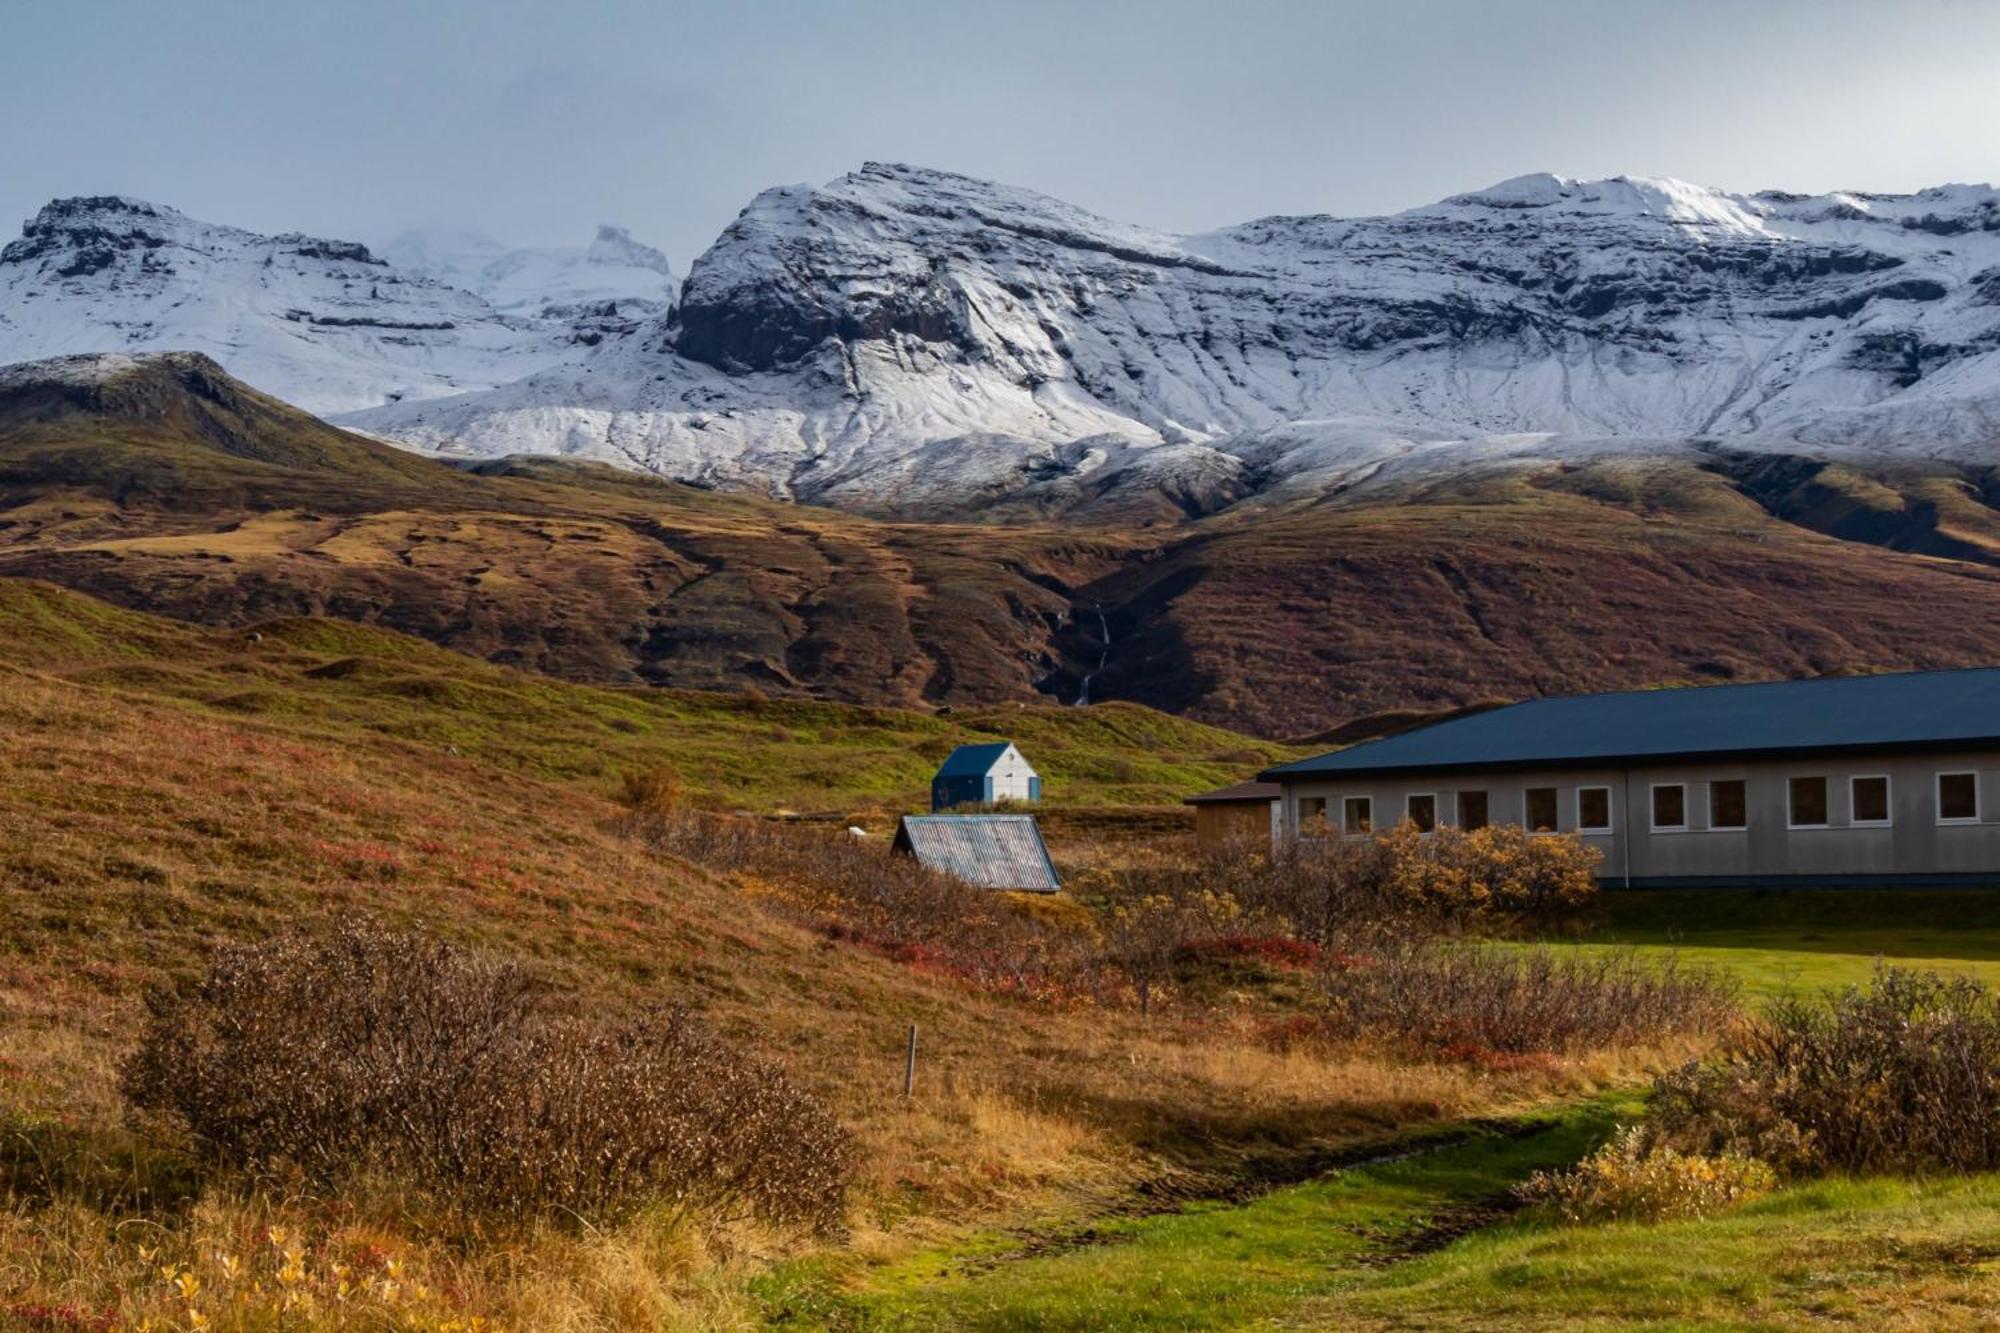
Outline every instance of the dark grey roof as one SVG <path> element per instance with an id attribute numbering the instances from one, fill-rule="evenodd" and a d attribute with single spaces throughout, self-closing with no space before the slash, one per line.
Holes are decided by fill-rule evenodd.
<path id="1" fill-rule="evenodd" d="M 1266 802 L 1277 799 L 1282 795 L 1282 788 L 1277 783 L 1261 781 L 1247 781 L 1185 798 L 1182 803 L 1192 805 L 1232 803 Z"/>
<path id="2" fill-rule="evenodd" d="M 1275 768 L 1259 776 L 1279 780 L 1324 774 L 1407 773 L 1556 766 L 1610 766 L 1643 761 L 2000 745 L 2000 668 L 1979 668 L 1561 697 L 1535 700 L 1451 720 Z"/>
<path id="3" fill-rule="evenodd" d="M 1032 815 L 932 815 L 902 817 L 894 845 L 895 850 L 912 853 L 927 868 L 947 873 L 979 888 L 1052 892 L 1062 887 Z"/>

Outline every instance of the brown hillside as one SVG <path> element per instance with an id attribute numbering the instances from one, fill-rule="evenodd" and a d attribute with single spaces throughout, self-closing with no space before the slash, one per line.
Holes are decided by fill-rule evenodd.
<path id="1" fill-rule="evenodd" d="M 45 578 L 124 605 L 214 624 L 243 625 L 274 616 L 332 616 L 403 630 L 465 652 L 571 679 L 741 690 L 910 707 L 1075 699 L 1089 673 L 1092 700 L 1127 699 L 1274 737 L 1313 734 L 1386 711 L 1428 712 L 1496 698 L 1656 683 L 1984 663 L 2000 659 L 2000 525 L 1991 480 L 1949 471 L 1734 456 L 1502 470 L 1371 498 L 1245 503 L 1198 523 L 1125 529 L 1046 521 L 1017 527 L 889 522 L 686 487 L 554 460 L 512 460 L 459 470 L 342 433 L 232 382 L 199 357 L 148 360 L 88 392 L 15 376 L 0 385 L 0 573 Z"/>

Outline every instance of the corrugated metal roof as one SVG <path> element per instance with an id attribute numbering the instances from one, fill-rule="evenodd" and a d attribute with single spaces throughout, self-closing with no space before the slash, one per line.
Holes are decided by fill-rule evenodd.
<path id="1" fill-rule="evenodd" d="M 1273 782 L 1259 781 L 1247 781 L 1185 798 L 1182 803 L 1192 805 L 1223 803 L 1268 801 L 1278 799 L 1282 793 L 1281 785 Z"/>
<path id="2" fill-rule="evenodd" d="M 932 815 L 902 817 L 894 845 L 896 850 L 910 852 L 927 868 L 951 874 L 979 888 L 1052 892 L 1062 887 L 1032 815 Z"/>
<path id="3" fill-rule="evenodd" d="M 2000 744 L 2000 668 L 1980 668 L 1547 698 L 1467 716 L 1274 768 L 1259 776 L 1283 780 L 1318 775 L 1618 764 L 1637 761 L 1868 750 L 1883 751 Z"/>
<path id="4" fill-rule="evenodd" d="M 1012 743 L 1004 742 L 960 745 L 946 758 L 933 778 L 986 775 Z"/>

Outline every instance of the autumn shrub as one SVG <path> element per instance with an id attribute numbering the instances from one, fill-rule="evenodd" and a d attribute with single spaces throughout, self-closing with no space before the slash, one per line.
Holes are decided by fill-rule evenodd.
<path id="1" fill-rule="evenodd" d="M 1239 933 L 1196 937 L 1180 945 L 1175 955 L 1176 963 L 1198 965 L 1215 962 L 1242 960 L 1283 968 L 1300 969 L 1313 967 L 1321 961 L 1323 951 L 1309 942 L 1285 935 Z"/>
<path id="2" fill-rule="evenodd" d="M 1121 899 L 1109 905 L 1104 918 L 1103 935 L 1105 957 L 1132 982 L 1142 1013 L 1149 1011 L 1155 989 L 1174 974 L 1188 947 L 1196 940 L 1212 938 L 1242 917 L 1240 907 L 1225 895 L 1206 889 L 1183 893 L 1149 893 Z"/>
<path id="3" fill-rule="evenodd" d="M 1297 938 L 1325 950 L 1347 947 L 1360 935 L 1525 928 L 1541 931 L 1580 920 L 1596 901 L 1599 853 L 1573 835 L 1530 835 L 1516 826 L 1496 826 L 1470 831 L 1444 826 L 1426 834 L 1408 821 L 1372 837 L 1306 836 L 1275 847 L 1245 845 L 1220 849 L 1184 868 L 1141 870 L 1148 892 L 1164 892 L 1161 880 L 1186 879 L 1227 895 L 1249 914 L 1282 923 Z"/>
<path id="4" fill-rule="evenodd" d="M 631 810 L 669 816 L 681 807 L 685 798 L 685 785 L 677 768 L 669 763 L 662 763 L 640 770 L 627 771 L 622 775 L 621 802 Z"/>
<path id="5" fill-rule="evenodd" d="M 1640 1044 L 1678 1034 L 1716 1032 L 1729 1025 L 1735 1014 L 1735 987 L 1722 973 L 1685 966 L 1673 957 L 1651 962 L 1622 950 L 1583 953 L 1546 947 L 1506 947 L 1413 937 L 1378 941 L 1366 956 L 1346 956 L 1324 970 L 1325 1032 L 1339 1037 L 1384 1039 L 1455 1058 L 1475 1058 L 1484 1053 L 1523 1054 Z"/>
<path id="6" fill-rule="evenodd" d="M 1445 825 L 1425 834 L 1407 819 L 1375 839 L 1385 853 L 1382 873 L 1389 875 L 1388 897 L 1432 918 L 1470 923 L 1505 921 L 1544 927 L 1573 919 L 1596 901 L 1600 852 L 1573 834 L 1530 834 L 1518 825 L 1493 825 L 1470 831 Z"/>
<path id="7" fill-rule="evenodd" d="M 1620 1130 L 1610 1141 L 1569 1170 L 1536 1173 L 1518 1189 L 1518 1197 L 1527 1204 L 1546 1207 L 1571 1224 L 1613 1221 L 1647 1221 L 1707 1217 L 1772 1191 L 1778 1179 L 1770 1164 L 1732 1152 L 1714 1156 L 1686 1153 L 1654 1143 L 1642 1128 L 1635 1126 Z"/>
<path id="8" fill-rule="evenodd" d="M 780 1223 L 827 1227 L 838 1223 L 849 1166 L 848 1135 L 817 1103 L 774 1068 L 719 1040 L 684 1012 L 667 1010 L 612 1021 L 574 1013 L 515 964 L 361 919 L 219 950 L 198 987 L 151 995 L 143 1036 L 121 1069 L 121 1090 L 142 1120 L 163 1122 L 201 1155 L 224 1165 L 254 1170 L 284 1169 L 326 1185 L 359 1173 L 382 1172 L 463 1206 L 494 1212 L 613 1219 L 649 1204 L 751 1212 Z"/>
<path id="9" fill-rule="evenodd" d="M 1870 983 L 1821 998 L 1791 997 L 1776 1003 L 1764 1019 L 1746 1027 L 1715 1061 L 1675 1071 L 1657 1080 L 1649 1125 L 1659 1141 L 1689 1151 L 1752 1153 L 1797 1174 L 1826 1169 L 1917 1174 L 1935 1171 L 1973 1172 L 2000 1169 L 2000 997 L 1978 980 L 1880 964 Z"/>

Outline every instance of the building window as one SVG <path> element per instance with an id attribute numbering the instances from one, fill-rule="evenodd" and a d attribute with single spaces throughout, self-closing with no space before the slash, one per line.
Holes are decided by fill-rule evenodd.
<path id="1" fill-rule="evenodd" d="M 1587 832 L 1610 832 L 1612 825 L 1610 788 L 1601 786 L 1578 788 L 1578 829 Z"/>
<path id="2" fill-rule="evenodd" d="M 1487 827 L 1489 823 L 1489 811 L 1488 792 L 1484 790 L 1459 791 L 1457 798 L 1459 827 L 1469 831 Z"/>
<path id="3" fill-rule="evenodd" d="M 1937 797 L 1938 823 L 1976 823 L 1980 817 L 1978 776 L 1973 771 L 1937 774 Z"/>
<path id="4" fill-rule="evenodd" d="M 1435 832 L 1437 824 L 1437 803 L 1435 794 L 1411 794 L 1406 797 L 1406 817 L 1423 833 Z"/>
<path id="5" fill-rule="evenodd" d="M 1744 779 L 1711 781 L 1709 788 L 1709 827 L 1715 830 L 1738 830 L 1747 828 L 1747 788 Z"/>
<path id="6" fill-rule="evenodd" d="M 1673 832 L 1686 831 L 1688 827 L 1685 784 L 1655 784 L 1651 789 L 1651 827 L 1653 832 Z"/>
<path id="7" fill-rule="evenodd" d="M 1793 828 L 1822 828 L 1828 825 L 1828 785 L 1826 777 L 1794 777 L 1789 780 L 1789 826 Z"/>
<path id="8" fill-rule="evenodd" d="M 1325 825 L 1327 802 L 1324 797 L 1301 797 L 1298 802 L 1298 826 L 1301 833 L 1309 835 L 1325 833 L 1326 829 Z"/>
<path id="9" fill-rule="evenodd" d="M 1343 831 L 1350 835 L 1366 834 L 1372 831 L 1372 797 L 1346 797 L 1343 802 Z"/>
<path id="10" fill-rule="evenodd" d="M 1860 826 L 1888 826 L 1891 822 L 1890 781 L 1886 775 L 1855 776 L 1850 779 L 1851 823 Z"/>
<path id="11" fill-rule="evenodd" d="M 1554 833 L 1558 827 L 1558 790 L 1553 787 L 1530 787 L 1525 791 L 1525 809 L 1527 826 L 1530 832 L 1541 833 Z"/>

